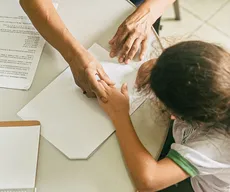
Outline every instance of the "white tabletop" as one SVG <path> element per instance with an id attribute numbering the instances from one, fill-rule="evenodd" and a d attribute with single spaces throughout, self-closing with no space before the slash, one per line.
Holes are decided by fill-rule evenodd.
<path id="1" fill-rule="evenodd" d="M 133 191 L 133 186 L 126 170 L 115 134 L 113 134 L 95 153 L 88 161 L 70 161 L 61 153 L 43 138 L 41 140 L 40 145 L 38 166 L 37 179 L 36 185 L 39 192 L 61 192 L 65 191 L 100 192 L 124 192 Z M 124 0 L 59 0 L 59 5 L 58 12 L 73 35 L 88 49 L 94 42 L 96 42 L 107 48 L 107 42 L 114 33 L 119 25 L 134 9 L 131 5 Z M 5 89 L 0 89 L 0 120 L 18 120 L 17 112 L 34 97 L 58 75 L 68 66 L 63 59 L 50 45 L 46 44 L 44 48 L 33 84 L 29 91 L 24 91 Z M 165 120 L 158 120 L 163 116 L 156 110 L 148 110 L 152 106 L 147 102 L 133 114 L 132 119 L 136 130 L 143 143 L 155 158 L 158 156 L 164 142 L 167 131 L 167 124 Z"/>

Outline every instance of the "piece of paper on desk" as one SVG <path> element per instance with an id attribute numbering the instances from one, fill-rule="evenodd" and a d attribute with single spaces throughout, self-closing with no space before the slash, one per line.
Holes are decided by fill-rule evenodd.
<path id="1" fill-rule="evenodd" d="M 41 36 L 36 30 L 27 16 L 24 12 L 19 4 L 19 0 L 9 0 L 5 1 L 0 1 L 0 65 L 0 87 L 16 89 L 28 90 L 30 87 L 34 78 L 41 54 L 45 41 Z M 54 3 L 55 8 L 57 8 L 57 3 Z"/>
<path id="2" fill-rule="evenodd" d="M 130 101 L 130 115 L 144 102 L 145 98 L 140 95 L 136 92 L 135 86 L 135 82 L 137 74 L 137 71 L 140 66 L 142 62 L 131 62 L 127 65 L 118 63 L 117 58 L 111 58 L 109 55 L 108 51 L 107 51 L 97 44 L 93 44 L 89 50 L 89 51 L 102 65 L 105 71 L 109 76 L 111 80 L 113 80 L 116 84 L 115 86 L 119 89 L 121 88 L 122 84 L 127 83 Z"/>
<path id="3" fill-rule="evenodd" d="M 68 68 L 60 75 L 17 114 L 24 119 L 37 119 L 41 122 L 42 128 L 41 134 L 51 143 L 69 158 L 72 159 L 86 159 L 111 135 L 114 131 L 113 125 L 107 116 L 99 106 L 96 99 L 90 99 L 83 95 L 81 89 L 75 85 L 70 68 Z M 125 81 L 128 81 L 128 85 L 130 88 L 130 93 L 133 94 L 133 88 L 136 72 L 131 66 L 118 64 L 119 63 L 108 62 L 108 55 L 109 53 L 101 47 L 95 44 L 88 50 L 99 59 L 109 77 L 114 81 L 115 81 L 118 87 Z M 137 107 L 135 104 L 135 108 L 131 109 L 131 114 Z M 107 60 L 106 63 L 102 60 Z M 131 99 L 134 99 L 131 94 Z M 141 103 L 139 100 L 139 106 Z"/>
<path id="4" fill-rule="evenodd" d="M 40 125 L 36 122 L 29 125 L 23 124 L 26 123 L 22 121 L 20 122 L 0 122 L 0 152 L 1 156 L 0 165 L 0 191 L 8 192 L 9 191 L 20 191 L 33 192 L 35 188 L 35 182 L 37 166 L 38 150 L 39 146 L 40 130 Z"/>
<path id="5" fill-rule="evenodd" d="M 0 192 L 36 192 L 36 188 L 32 188 L 34 189 L 0 189 Z"/>

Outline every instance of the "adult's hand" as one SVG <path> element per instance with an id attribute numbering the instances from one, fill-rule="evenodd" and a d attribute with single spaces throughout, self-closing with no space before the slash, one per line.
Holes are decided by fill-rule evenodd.
<path id="1" fill-rule="evenodd" d="M 72 71 L 75 82 L 78 86 L 82 89 L 83 93 L 87 95 L 87 97 L 95 97 L 96 95 L 102 99 L 102 101 L 106 102 L 107 100 L 107 95 L 104 89 L 100 85 L 100 83 L 98 83 L 98 77 L 102 80 L 109 85 L 114 85 L 114 83 L 110 80 L 108 76 L 103 69 L 101 65 L 89 52 L 85 50 L 80 56 L 73 57 L 69 62 L 70 67 Z"/>
<path id="2" fill-rule="evenodd" d="M 119 27 L 116 33 L 112 39 L 110 41 L 111 49 L 110 56 L 112 57 L 119 56 L 119 62 L 123 62 L 128 63 L 135 56 L 139 49 L 139 47 L 141 47 L 140 52 L 140 57 L 139 55 L 140 60 L 142 60 L 147 49 L 147 42 L 148 38 L 151 34 L 152 33 L 151 28 L 154 21 L 155 20 L 151 11 L 151 4 L 148 0 L 136 9 L 136 11 L 127 18 Z"/>
<path id="3" fill-rule="evenodd" d="M 36 28 L 40 33 L 52 46 L 58 50 L 69 64 L 73 74 L 76 83 L 88 97 L 94 97 L 96 93 L 102 100 L 106 101 L 106 94 L 97 81 L 96 75 L 105 82 L 109 84 L 113 84 L 104 71 L 101 65 L 96 60 L 73 36 L 68 30 L 57 13 L 52 3 L 52 0 L 38 0 L 34 1 L 28 0 L 20 0 L 20 4 L 26 13 L 29 17 Z"/>

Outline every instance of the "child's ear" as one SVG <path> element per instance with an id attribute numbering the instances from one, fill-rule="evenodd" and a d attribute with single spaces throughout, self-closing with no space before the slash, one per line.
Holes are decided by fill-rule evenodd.
<path id="1" fill-rule="evenodd" d="M 136 85 L 138 90 L 140 90 L 146 86 L 149 82 L 150 77 L 151 73 L 152 70 L 156 62 L 156 59 L 152 59 L 142 64 L 138 71 L 136 79 Z"/>

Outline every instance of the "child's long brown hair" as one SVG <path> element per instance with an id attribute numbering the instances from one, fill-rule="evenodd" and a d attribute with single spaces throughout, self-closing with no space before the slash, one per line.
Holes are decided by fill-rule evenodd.
<path id="1" fill-rule="evenodd" d="M 156 61 L 151 70 L 145 70 L 150 72 L 145 81 L 141 86 L 144 87 L 149 84 L 149 87 L 167 108 L 177 116 L 182 118 L 187 121 L 200 122 L 206 122 L 229 127 L 230 123 L 230 54 L 220 47 L 216 45 L 199 41 L 188 41 L 179 43 L 168 48 L 164 51 Z"/>

